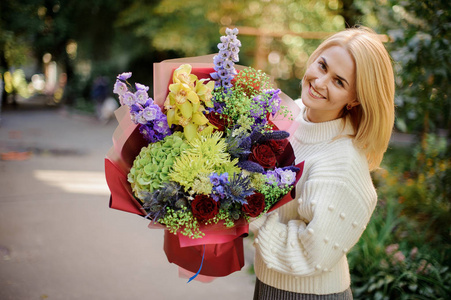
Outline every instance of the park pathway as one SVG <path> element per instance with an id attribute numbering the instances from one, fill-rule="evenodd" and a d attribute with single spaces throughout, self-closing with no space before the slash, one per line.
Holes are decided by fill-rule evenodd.
<path id="1" fill-rule="evenodd" d="M 91 300 L 152 299 L 167 300 L 178 299 L 189 300 L 216 299 L 252 299 L 254 277 L 248 270 L 252 257 L 252 248 L 246 245 L 246 266 L 241 271 L 209 283 L 192 282 L 187 285 L 185 278 L 179 278 L 177 266 L 167 262 L 163 249 L 163 230 L 148 230 L 146 220 L 138 216 L 108 208 L 109 193 L 104 177 L 104 157 L 111 145 L 111 136 L 116 126 L 115 120 L 103 125 L 92 117 L 69 113 L 65 110 L 36 105 L 32 106 L 22 104 L 16 109 L 3 111 L 0 127 L 0 152 L 3 158 L 0 162 L 0 300 L 38 300 L 43 299 L 58 300 L 87 299 Z"/>

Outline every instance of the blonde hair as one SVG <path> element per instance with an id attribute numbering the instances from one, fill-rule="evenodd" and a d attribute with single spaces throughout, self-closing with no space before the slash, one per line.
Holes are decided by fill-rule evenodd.
<path id="1" fill-rule="evenodd" d="M 387 149 L 394 123 L 394 94 L 395 90 L 393 69 L 390 56 L 376 33 L 368 28 L 360 27 L 345 30 L 335 34 L 324 41 L 312 54 L 307 62 L 307 66 L 311 65 L 323 51 L 333 46 L 341 46 L 349 52 L 355 62 L 356 72 L 356 91 L 357 99 L 360 104 L 350 110 L 344 109 L 343 114 L 348 116 L 355 130 L 354 144 L 365 152 L 368 160 L 370 171 L 378 168 Z"/>

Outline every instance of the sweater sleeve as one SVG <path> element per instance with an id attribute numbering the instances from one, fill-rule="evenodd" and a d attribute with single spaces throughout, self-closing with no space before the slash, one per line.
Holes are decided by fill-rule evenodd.
<path id="1" fill-rule="evenodd" d="M 311 214 L 308 219 L 312 220 L 307 224 L 300 220 L 291 220 L 286 224 L 279 221 L 279 217 L 277 213 L 269 215 L 264 224 L 259 228 L 257 238 L 255 242 L 267 267 L 279 272 L 299 276 L 313 276 L 332 269 L 337 263 L 359 239 L 365 228 L 370 218 L 375 205 L 376 199 L 375 193 L 358 193 L 347 183 L 335 180 L 315 180 L 306 182 L 299 201 L 298 211 Z"/>

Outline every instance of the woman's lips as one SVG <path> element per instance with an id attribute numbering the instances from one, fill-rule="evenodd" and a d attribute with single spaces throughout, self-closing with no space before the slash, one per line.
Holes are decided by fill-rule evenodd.
<path id="1" fill-rule="evenodd" d="M 320 99 L 325 99 L 325 97 L 323 96 L 315 90 L 311 84 L 309 84 L 309 93 L 313 98 Z"/>

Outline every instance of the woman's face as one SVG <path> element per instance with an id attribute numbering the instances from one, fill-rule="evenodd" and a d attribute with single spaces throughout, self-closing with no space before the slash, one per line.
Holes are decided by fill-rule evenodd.
<path id="1" fill-rule="evenodd" d="M 319 56 L 307 69 L 302 82 L 302 90 L 301 97 L 303 102 L 308 109 L 307 114 L 308 119 L 312 122 L 324 122 L 336 119 L 340 117 L 345 106 L 349 104 L 353 107 L 359 104 L 356 99 L 355 70 L 355 63 L 348 51 L 340 46 L 333 46 L 323 51 Z"/>

